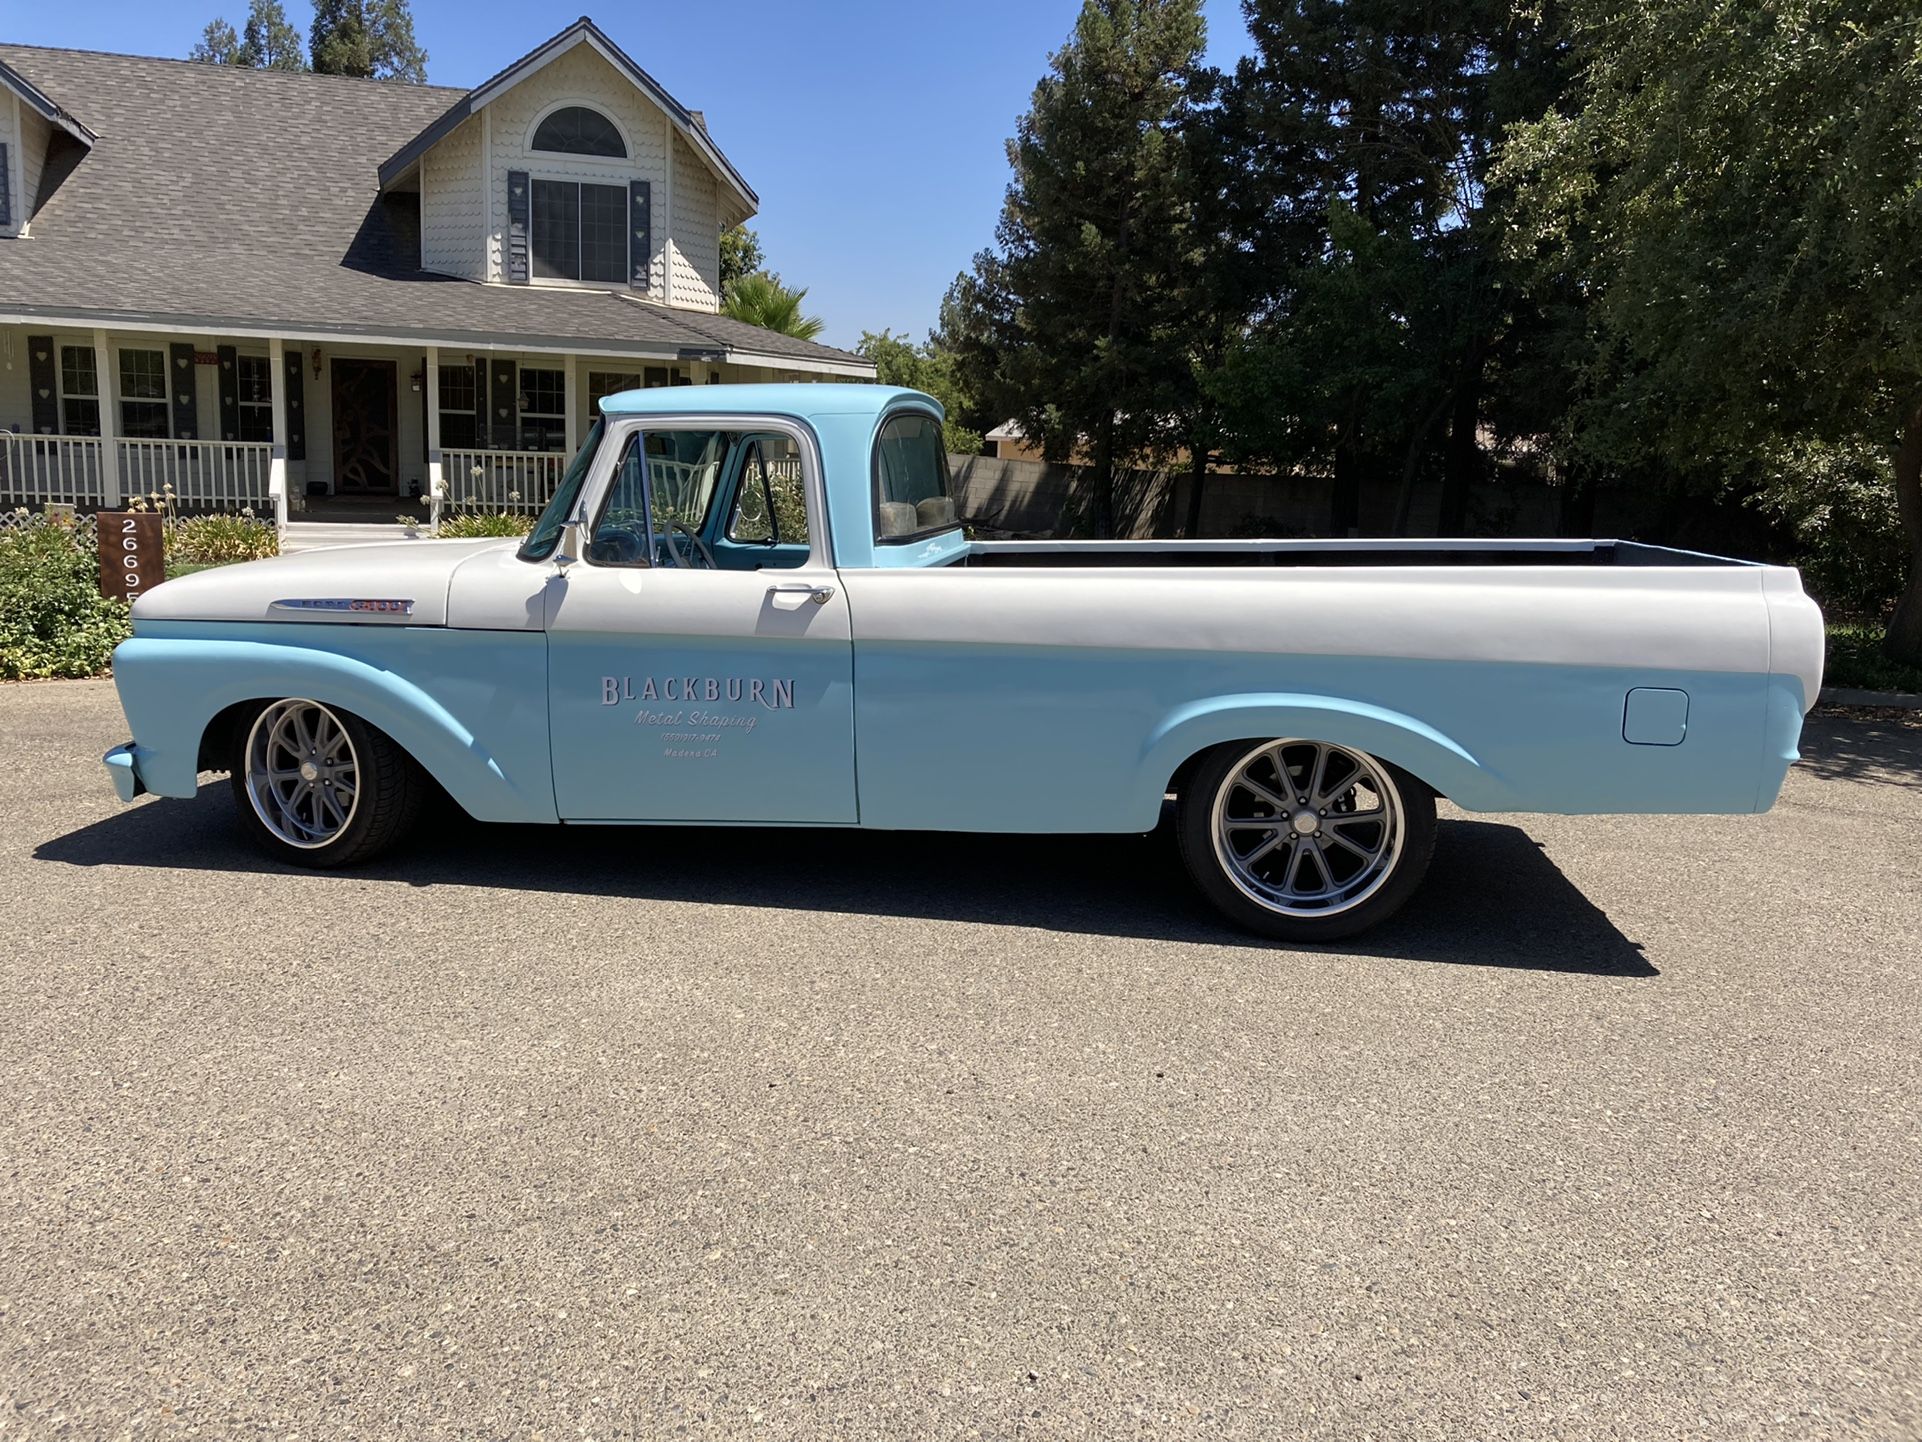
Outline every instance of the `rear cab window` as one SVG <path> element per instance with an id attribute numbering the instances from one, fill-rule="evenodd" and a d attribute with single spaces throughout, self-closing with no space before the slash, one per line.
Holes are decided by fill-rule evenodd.
<path id="1" fill-rule="evenodd" d="M 873 466 L 875 543 L 885 545 L 916 542 L 956 528 L 961 525 L 950 489 L 950 474 L 941 424 L 925 412 L 907 410 L 886 417 L 875 439 Z"/>

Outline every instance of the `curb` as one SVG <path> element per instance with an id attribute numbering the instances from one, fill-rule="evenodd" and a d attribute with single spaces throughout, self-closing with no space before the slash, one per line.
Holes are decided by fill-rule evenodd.
<path id="1" fill-rule="evenodd" d="M 1818 704 L 1838 706 L 1869 707 L 1904 710 L 1922 711 L 1922 693 L 1902 692 L 1883 692 L 1854 688 L 1823 688 L 1818 695 Z"/>

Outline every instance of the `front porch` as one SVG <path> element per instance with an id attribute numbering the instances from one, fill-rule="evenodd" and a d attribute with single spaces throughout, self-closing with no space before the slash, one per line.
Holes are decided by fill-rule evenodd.
<path id="1" fill-rule="evenodd" d="M 604 395 L 641 387 L 831 378 L 707 356 L 490 348 L 8 325 L 0 327 L 0 507 L 113 509 L 137 497 L 165 496 L 178 512 L 252 511 L 283 526 L 311 510 L 313 519 L 391 523 L 400 514 L 427 514 L 436 491 L 448 509 L 536 512 L 545 505 Z"/>

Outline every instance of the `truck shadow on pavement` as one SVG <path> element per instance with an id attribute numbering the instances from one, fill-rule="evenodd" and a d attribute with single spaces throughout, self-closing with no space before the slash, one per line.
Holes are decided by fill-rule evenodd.
<path id="1" fill-rule="evenodd" d="M 225 781 L 205 787 L 197 801 L 152 800 L 37 846 L 35 861 L 79 866 L 131 866 L 299 877 L 307 884 L 391 882 L 599 896 L 648 901 L 829 911 L 1004 925 L 1118 937 L 1277 949 L 1221 921 L 1189 884 L 1168 825 L 1148 836 L 1043 836 L 733 828 L 551 827 L 476 825 L 449 805 L 431 812 L 399 853 L 344 873 L 293 871 L 254 852 L 234 830 Z M 1325 949 L 1361 956 L 1629 978 L 1656 977 L 1657 970 L 1519 827 L 1483 821 L 1443 820 L 1432 868 L 1421 890 L 1398 916 L 1360 937 Z"/>
<path id="2" fill-rule="evenodd" d="M 1826 780 L 1847 780 L 1922 789 L 1922 712 L 1840 712 L 1818 708 L 1805 722 L 1800 745 L 1802 758 L 1797 766 Z"/>

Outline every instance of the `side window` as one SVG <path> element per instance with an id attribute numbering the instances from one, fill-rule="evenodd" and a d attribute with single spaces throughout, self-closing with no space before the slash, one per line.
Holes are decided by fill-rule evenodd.
<path id="1" fill-rule="evenodd" d="M 594 528 L 586 557 L 593 564 L 623 566 L 673 566 L 712 570 L 715 561 L 705 537 L 727 459 L 742 438 L 726 431 L 670 430 L 638 432 L 627 441 Z"/>
<path id="2" fill-rule="evenodd" d="M 874 457 L 875 539 L 882 544 L 916 540 L 959 525 L 949 488 L 950 475 L 941 427 L 932 417 L 918 412 L 894 415 L 885 421 L 876 440 Z"/>
<path id="3" fill-rule="evenodd" d="M 809 533 L 799 446 L 788 436 L 763 434 L 747 438 L 742 453 L 741 478 L 727 532 L 728 539 L 745 544 L 809 545 Z"/>

